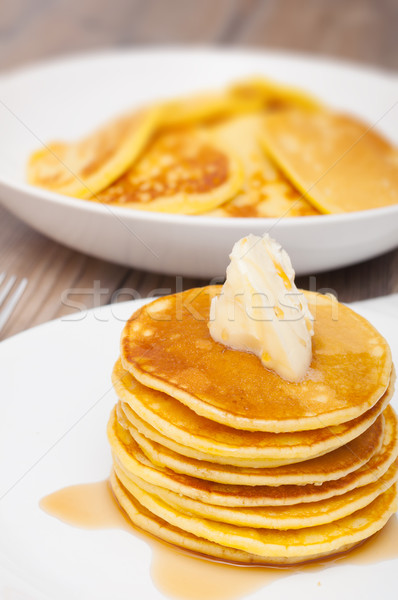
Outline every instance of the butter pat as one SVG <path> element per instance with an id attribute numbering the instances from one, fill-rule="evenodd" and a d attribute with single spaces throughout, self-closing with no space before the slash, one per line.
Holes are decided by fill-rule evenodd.
<path id="1" fill-rule="evenodd" d="M 289 256 L 275 240 L 266 234 L 262 237 L 251 235 L 238 241 L 233 248 L 226 274 L 226 279 L 220 295 L 213 298 L 211 303 L 209 328 L 211 336 L 214 340 L 232 349 L 251 352 L 258 356 L 265 367 L 272 370 L 285 379 L 292 382 L 298 382 L 307 374 L 312 358 L 312 349 L 311 338 L 313 334 L 312 317 L 304 294 L 298 290 L 294 282 L 295 275 Z"/>

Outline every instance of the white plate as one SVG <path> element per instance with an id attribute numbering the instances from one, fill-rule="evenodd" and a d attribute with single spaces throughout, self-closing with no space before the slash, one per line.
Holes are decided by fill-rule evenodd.
<path id="1" fill-rule="evenodd" d="M 143 301 L 135 301 L 76 314 L 66 320 L 58 320 L 27 331 L 0 344 L 0 453 L 2 464 L 0 485 L 0 597 L 9 600 L 102 600 L 117 599 L 158 600 L 163 597 L 153 584 L 150 577 L 151 550 L 143 540 L 124 531 L 114 530 L 85 530 L 72 527 L 49 516 L 40 509 L 38 503 L 43 496 L 69 485 L 105 479 L 110 472 L 111 460 L 105 433 L 107 419 L 116 399 L 110 384 L 111 367 L 118 354 L 119 338 L 124 321 Z M 265 592 L 268 600 L 293 597 L 297 600 L 347 598 L 347 590 L 355 590 L 356 596 L 364 600 L 390 596 L 395 587 L 398 559 L 377 564 L 364 566 L 335 565 L 321 572 L 296 574 L 273 583 Z M 370 309 L 366 306 L 355 305 L 389 339 L 396 363 L 398 359 L 398 319 Z M 391 298 L 391 314 L 397 314 L 397 300 Z M 249 597 L 258 600 L 265 597 L 261 590 Z M 389 312 L 388 301 L 384 300 L 382 311 Z"/>
<path id="2" fill-rule="evenodd" d="M 0 77 L 0 200 L 7 208 L 36 229 L 58 241 L 84 252 L 112 261 L 157 272 L 202 277 L 224 275 L 228 254 L 236 240 L 250 232 L 260 234 L 270 229 L 290 254 L 298 274 L 330 269 L 363 260 L 391 249 L 398 243 L 398 206 L 344 215 L 293 219 L 227 219 L 154 214 L 97 204 L 61 196 L 26 185 L 24 171 L 29 153 L 40 146 L 41 141 L 77 138 L 126 108 L 164 97 L 219 87 L 240 77 L 260 73 L 282 82 L 303 87 L 332 106 L 346 110 L 364 118 L 398 143 L 398 107 L 392 108 L 398 96 L 398 82 L 394 75 L 330 61 L 279 53 L 190 49 L 159 49 L 111 52 L 60 60 Z"/>

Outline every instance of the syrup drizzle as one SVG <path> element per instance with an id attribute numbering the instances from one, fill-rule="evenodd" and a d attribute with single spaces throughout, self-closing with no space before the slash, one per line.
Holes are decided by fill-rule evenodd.
<path id="1" fill-rule="evenodd" d="M 336 564 L 367 565 L 398 558 L 398 520 L 395 515 L 380 532 L 357 548 L 345 554 L 309 564 L 284 568 L 245 566 L 237 566 L 201 558 L 162 542 L 136 529 L 120 509 L 106 480 L 94 483 L 77 485 L 64 488 L 43 498 L 39 506 L 48 514 L 74 526 L 91 529 L 123 529 L 150 544 L 152 549 L 152 558 L 151 573 L 154 584 L 165 596 L 175 600 L 237 600 L 278 580 L 301 572 L 312 571 L 319 572 Z"/>

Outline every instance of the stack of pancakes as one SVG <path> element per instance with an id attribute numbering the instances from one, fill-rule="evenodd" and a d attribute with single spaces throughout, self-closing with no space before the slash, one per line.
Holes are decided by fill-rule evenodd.
<path id="1" fill-rule="evenodd" d="M 314 320 L 313 356 L 310 369 L 303 381 L 291 384 L 265 368 L 255 355 L 227 348 L 211 339 L 208 327 L 210 300 L 221 291 L 216 285 L 155 300 L 136 312 L 126 325 L 122 336 L 121 357 L 114 368 L 114 386 L 120 400 L 111 415 L 108 431 L 114 462 L 111 483 L 115 496 L 134 524 L 165 541 L 219 559 L 251 564 L 283 564 L 296 563 L 345 551 L 379 531 L 397 508 L 398 448 L 398 421 L 389 403 L 393 394 L 394 374 L 389 347 L 383 337 L 363 318 L 329 297 L 305 292 Z"/>

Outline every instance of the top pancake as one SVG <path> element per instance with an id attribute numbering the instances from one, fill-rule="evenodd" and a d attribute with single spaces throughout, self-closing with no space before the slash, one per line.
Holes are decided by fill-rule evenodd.
<path id="1" fill-rule="evenodd" d="M 276 432 L 303 431 L 341 424 L 362 414 L 374 405 L 384 393 L 389 383 L 392 363 L 388 344 L 370 323 L 348 308 L 326 296 L 305 292 L 314 319 L 313 356 L 310 370 L 301 383 L 290 383 L 265 368 L 256 355 L 230 349 L 213 341 L 208 331 L 209 308 L 212 297 L 220 292 L 221 286 L 209 286 L 158 299 L 136 312 L 124 327 L 121 343 L 122 366 L 144 385 L 165 392 L 207 418 L 237 429 Z"/>
<path id="2" fill-rule="evenodd" d="M 289 178 L 316 208 L 325 213 L 341 213 L 376 208 L 398 203 L 398 151 L 371 127 L 350 116 L 325 111 L 319 112 L 296 109 L 271 114 L 267 119 L 263 138 L 265 146 L 272 157 Z"/>

